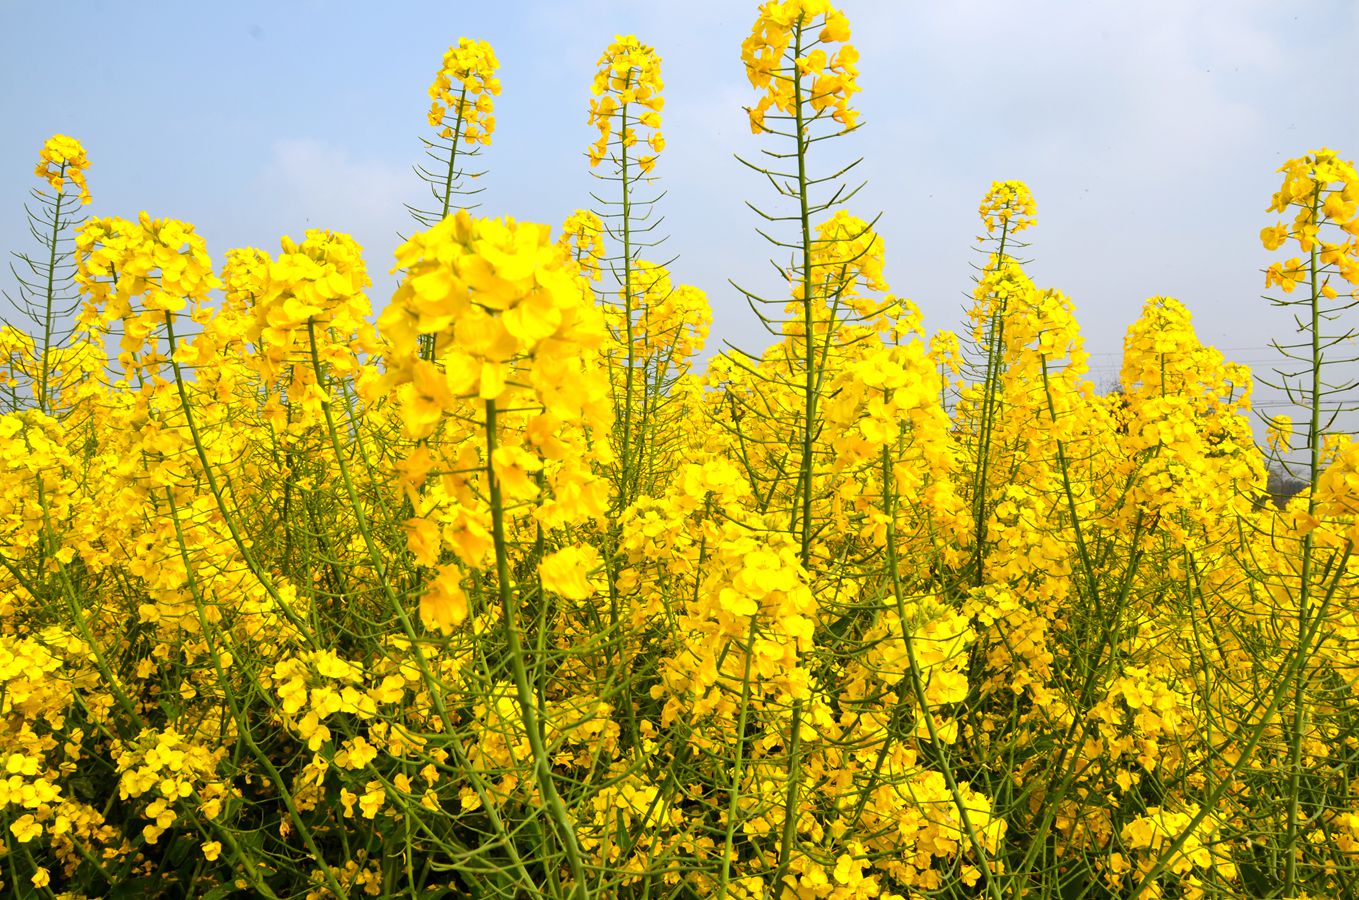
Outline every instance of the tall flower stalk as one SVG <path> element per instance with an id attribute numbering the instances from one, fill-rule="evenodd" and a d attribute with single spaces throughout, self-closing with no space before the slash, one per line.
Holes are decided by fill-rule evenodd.
<path id="1" fill-rule="evenodd" d="M 1350 396 L 1359 383 L 1343 372 L 1359 360 L 1350 347 L 1359 335 L 1359 329 L 1344 322 L 1359 304 L 1359 171 L 1332 151 L 1323 149 L 1285 163 L 1281 187 L 1274 195 L 1268 211 L 1293 217 L 1262 230 L 1261 240 L 1271 252 L 1291 243 L 1303 254 L 1268 266 L 1265 287 L 1277 287 L 1286 295 L 1274 303 L 1292 311 L 1300 339 L 1273 341 L 1289 368 L 1279 370 L 1276 386 L 1305 412 L 1305 421 L 1279 440 L 1299 444 L 1304 455 L 1300 470 L 1285 462 L 1285 472 L 1299 475 L 1312 489 L 1306 492 L 1306 515 L 1315 521 L 1324 495 L 1316 488 L 1340 445 L 1333 443 L 1338 418 L 1357 409 Z M 1309 682 L 1318 676 L 1299 666 L 1294 684 L 1288 728 L 1287 802 L 1282 874 L 1285 896 L 1294 896 L 1301 879 L 1299 868 L 1305 820 L 1317 814 L 1305 804 L 1315 791 L 1308 789 L 1304 750 L 1309 731 Z M 1328 615 L 1324 582 L 1338 579 L 1352 544 L 1322 537 L 1311 527 L 1302 528 L 1297 576 L 1284 585 L 1296 622 L 1299 656 L 1305 660 L 1319 649 L 1304 642 L 1314 630 L 1313 621 Z M 1289 297 L 1301 286 L 1301 298 Z"/>
<path id="2" fill-rule="evenodd" d="M 31 191 L 32 203 L 26 207 L 30 233 L 42 243 L 37 254 L 15 252 L 11 270 L 19 288 L 16 296 L 6 297 L 33 329 L 31 352 L 21 330 L 6 326 L 4 344 L 11 345 L 8 408 L 17 409 L 31 401 L 19 398 L 20 381 L 27 381 L 36 409 L 52 414 L 58 406 L 65 366 L 59 364 L 71 342 L 75 327 L 73 316 L 79 305 L 75 279 L 74 235 L 86 219 L 80 210 L 92 201 L 85 179 L 90 163 L 81 142 L 66 135 L 54 135 L 43 144 L 35 173 L 50 189 L 35 188 Z"/>
<path id="3" fill-rule="evenodd" d="M 491 45 L 484 41 L 463 37 L 445 52 L 440 68 L 428 90 L 431 101 L 428 117 L 429 125 L 436 130 L 435 138 L 421 138 L 429 162 L 414 166 L 416 174 L 428 186 L 432 203 L 429 207 L 407 204 L 407 210 L 421 227 L 430 227 L 457 211 L 476 208 L 475 198 L 483 188 L 468 187 L 467 181 L 482 178 L 486 171 L 470 172 L 464 167 L 491 143 L 495 129 L 494 100 L 502 91 L 498 76 L 499 62 Z M 427 346 L 421 352 L 431 359 L 435 348 Z"/>
<path id="4" fill-rule="evenodd" d="M 651 174 L 665 143 L 660 121 L 664 104 L 661 59 L 656 50 L 633 35 L 619 36 L 603 51 L 591 87 L 588 119 L 599 135 L 586 154 L 594 175 L 614 187 L 612 196 L 594 198 L 601 203 L 596 215 L 617 251 L 599 259 L 609 268 L 617 287 L 603 297 L 613 310 L 609 321 L 617 351 L 615 452 L 617 456 L 616 503 L 621 510 L 637 499 L 643 483 L 644 458 L 652 420 L 660 395 L 652 383 L 643 346 L 648 337 L 650 308 L 662 279 L 669 286 L 663 269 L 643 263 L 642 254 L 662 241 L 657 231 L 663 220 L 654 212 L 661 195 L 639 195 L 639 191 L 654 180 Z M 610 165 L 604 174 L 596 171 L 607 161 Z"/>

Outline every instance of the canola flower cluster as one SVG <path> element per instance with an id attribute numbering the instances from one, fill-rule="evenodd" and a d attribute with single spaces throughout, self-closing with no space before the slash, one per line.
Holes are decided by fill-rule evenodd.
<path id="1" fill-rule="evenodd" d="M 589 105 L 589 124 L 599 130 L 599 137 L 587 152 L 591 168 L 603 162 L 615 137 L 621 148 L 633 148 L 643 137 L 651 152 L 637 157 L 637 163 L 643 175 L 654 167 L 655 156 L 665 148 L 665 142 L 660 128 L 664 99 L 661 94 L 664 87 L 660 72 L 661 59 L 653 47 L 642 43 L 633 35 L 619 35 L 598 60 L 599 69 L 591 85 L 592 99 Z"/>
<path id="2" fill-rule="evenodd" d="M 825 0 L 770 0 L 762 5 L 750 36 L 743 42 L 741 54 L 751 86 L 762 92 L 755 106 L 748 109 L 752 131 L 757 135 L 767 130 L 766 117 L 770 109 L 791 118 L 815 118 L 829 110 L 834 121 L 847 130 L 856 126 L 858 115 L 848 102 L 858 90 L 858 51 L 849 41 L 851 33 L 847 15 Z M 827 48 L 837 43 L 842 45 L 831 53 Z"/>
<path id="3" fill-rule="evenodd" d="M 449 48 L 444 56 L 443 63 L 428 91 L 431 101 L 428 117 L 430 125 L 441 129 L 440 136 L 473 145 L 490 145 L 495 128 L 494 98 L 502 92 L 497 74 L 499 63 L 491 45 L 484 41 L 462 38 L 457 45 Z"/>
<path id="4" fill-rule="evenodd" d="M 45 179 L 56 193 L 63 194 L 67 181 L 78 189 L 81 203 L 88 204 L 92 201 L 85 179 L 85 172 L 89 167 L 89 161 L 81 144 L 74 138 L 64 135 L 54 135 L 45 142 L 40 152 L 40 161 L 34 171 L 39 178 Z"/>
<path id="5" fill-rule="evenodd" d="M 996 181 L 978 208 L 985 263 L 962 331 L 928 333 L 914 303 L 893 293 L 876 220 L 819 208 L 766 318 L 775 341 L 757 355 L 728 350 L 699 365 L 712 320 L 706 295 L 642 252 L 627 212 L 576 210 L 561 228 L 453 210 L 397 248 L 400 287 L 375 315 L 363 251 L 350 236 L 316 229 L 278 250 L 228 249 L 218 267 L 191 224 L 167 218 L 91 218 L 74 235 L 72 282 L 83 304 L 63 341 L 0 329 L 0 888 L 13 896 L 420 896 L 850 900 L 1046 896 L 1205 898 L 1346 896 L 1359 878 L 1359 591 L 1350 557 L 1359 537 L 1359 442 L 1283 416 L 1271 421 L 1272 452 L 1304 451 L 1311 487 L 1279 506 L 1265 500 L 1265 456 L 1251 435 L 1251 372 L 1196 339 L 1189 309 L 1171 297 L 1151 297 L 1126 335 L 1119 392 L 1095 391 L 1072 298 L 1034 283 L 1013 250 L 1036 223 L 1036 201 L 1021 181 Z M 827 2 L 765 2 L 743 56 L 759 91 L 753 125 L 770 110 L 841 133 L 855 124 L 848 19 Z M 1325 149 L 1288 163 L 1270 211 L 1294 216 L 1261 234 L 1270 251 L 1295 241 L 1302 257 L 1270 267 L 1267 283 L 1328 315 L 1359 286 L 1359 176 Z M 660 57 L 631 35 L 606 50 L 588 109 L 622 170 L 642 126 L 659 136 Z M 466 39 L 450 50 L 433 92 L 450 134 L 490 142 L 494 52 Z M 38 175 L 58 194 L 89 166 L 78 143 L 58 136 L 43 148 Z M 806 135 L 769 132 L 800 156 L 815 152 Z"/>

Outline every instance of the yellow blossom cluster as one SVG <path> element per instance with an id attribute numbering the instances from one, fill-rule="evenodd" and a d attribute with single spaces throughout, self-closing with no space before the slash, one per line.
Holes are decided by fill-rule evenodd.
<path id="1" fill-rule="evenodd" d="M 1359 441 L 1324 426 L 1323 405 L 1272 420 L 1270 441 L 1311 482 L 1290 502 L 1275 506 L 1252 426 L 1252 373 L 1199 340 L 1186 304 L 1152 296 L 1127 331 L 1116 391 L 1096 389 L 1073 297 L 1035 282 L 1007 242 L 1036 226 L 1034 199 L 1021 181 L 994 182 L 978 209 L 985 257 L 959 331 L 927 331 L 921 310 L 889 285 L 890 257 L 875 220 L 853 214 L 838 181 L 823 205 L 805 177 L 777 182 L 807 212 L 795 235 L 775 235 L 786 292 L 753 300 L 773 341 L 760 351 L 704 354 L 714 312 L 675 259 L 657 263 L 631 175 L 604 214 L 578 210 L 559 229 L 506 217 L 439 214 L 395 251 L 399 287 L 374 310 L 362 247 L 349 235 L 316 229 L 272 252 L 237 247 L 215 262 L 192 225 L 169 218 L 96 218 L 47 249 L 73 276 L 83 304 L 58 340 L 0 328 L 0 894 L 308 897 L 389 896 L 813 898 L 817 900 L 1071 896 L 1198 898 L 1345 896 L 1359 880 L 1359 580 Z M 767 1 L 742 55 L 762 96 L 751 121 L 762 130 L 767 112 L 852 125 L 856 66 L 845 15 L 821 0 Z M 1286 165 L 1267 245 L 1297 240 L 1301 255 L 1265 276 L 1327 321 L 1355 272 L 1354 167 L 1321 150 Z M 619 37 L 601 60 L 590 116 L 622 164 L 645 127 L 659 151 L 660 58 L 636 37 Z M 488 46 L 463 40 L 444 62 L 431 115 L 468 142 L 489 140 L 496 64 Z M 86 161 L 56 138 L 39 174 L 72 185 Z M 769 126 L 807 164 L 818 143 Z M 1312 384 L 1329 385 L 1320 355 L 1296 360 Z M 596 293 L 606 262 L 618 286 Z"/>
<path id="2" fill-rule="evenodd" d="M 994 181 L 979 207 L 979 213 L 988 234 L 994 234 L 998 227 L 1013 233 L 1017 233 L 1035 225 L 1036 204 L 1027 186 L 1021 180 Z"/>
<path id="3" fill-rule="evenodd" d="M 1312 154 L 1291 160 L 1278 170 L 1285 176 L 1280 188 L 1273 197 L 1268 211 L 1282 214 L 1295 211 L 1291 222 L 1281 221 L 1262 230 L 1261 241 L 1272 252 L 1291 240 L 1312 262 L 1300 257 L 1270 264 L 1267 270 L 1266 287 L 1278 285 L 1285 293 L 1291 293 L 1299 283 L 1307 280 L 1311 266 L 1319 266 L 1321 274 L 1318 290 L 1325 298 L 1334 299 L 1342 290 L 1352 297 L 1359 288 L 1359 174 L 1352 163 L 1342 159 L 1333 151 L 1324 148 Z"/>
<path id="4" fill-rule="evenodd" d="M 144 211 L 136 222 L 119 218 L 94 218 L 85 223 L 76 236 L 76 280 L 87 297 L 99 327 L 106 328 L 116 322 L 122 327 L 119 362 L 130 375 L 143 370 L 155 374 L 167 359 L 159 342 L 159 331 L 169 316 L 187 309 L 191 317 L 197 316 L 210 291 L 222 285 L 215 274 L 203 240 L 190 224 L 171 219 L 153 219 Z"/>
<path id="5" fill-rule="evenodd" d="M 591 281 L 598 281 L 602 276 L 601 262 L 605 256 L 604 232 L 604 224 L 598 215 L 592 211 L 582 209 L 574 212 L 564 221 L 558 241 L 559 245 L 568 250 L 584 275 Z"/>
<path id="6" fill-rule="evenodd" d="M 501 84 L 496 74 L 500 65 L 490 43 L 463 37 L 445 52 L 441 66 L 428 92 L 432 102 L 428 116 L 430 126 L 441 128 L 440 136 L 473 145 L 490 145 L 495 128 L 494 98 L 501 93 Z"/>
<path id="7" fill-rule="evenodd" d="M 800 103 L 808 103 L 816 116 L 829 109 L 835 122 L 847 130 L 857 125 L 857 112 L 849 106 L 849 99 L 860 90 L 857 83 L 859 53 L 853 45 L 846 43 L 850 37 L 850 26 L 845 14 L 825 0 L 768 0 L 761 7 L 750 36 L 743 42 L 741 54 L 751 85 L 763 93 L 749 114 L 752 131 L 757 134 L 768 130 L 765 121 L 770 108 L 791 118 L 801 117 Z M 828 52 L 828 45 L 842 44 L 836 51 Z"/>
<path id="8" fill-rule="evenodd" d="M 637 164 L 642 174 L 648 174 L 654 166 L 655 156 L 665 148 L 665 142 L 660 127 L 664 99 L 661 94 L 664 88 L 660 72 L 661 60 L 653 47 L 643 43 L 634 35 L 618 35 L 598 60 L 599 69 L 591 85 L 592 98 L 589 104 L 589 124 L 599 130 L 599 137 L 587 152 L 591 168 L 602 162 L 615 138 L 624 152 L 644 139 L 650 151 L 637 157 Z"/>
<path id="9" fill-rule="evenodd" d="M 92 199 L 87 187 L 85 173 L 89 166 L 89 161 L 83 146 L 74 138 L 64 135 L 53 135 L 44 144 L 40 152 L 40 161 L 34 173 L 39 177 L 46 180 L 57 194 L 62 194 L 68 182 L 76 187 L 82 204 L 89 204 Z"/>
<path id="10" fill-rule="evenodd" d="M 142 836 L 153 845 L 179 818 L 178 806 L 187 801 L 191 802 L 196 813 L 209 820 L 220 815 L 229 789 L 214 776 L 224 750 L 211 751 L 201 744 L 187 741 L 183 735 L 169 729 L 160 731 L 145 730 L 129 746 L 113 752 L 120 777 L 118 790 L 120 799 L 150 797 L 141 814 L 149 821 L 142 829 Z"/>

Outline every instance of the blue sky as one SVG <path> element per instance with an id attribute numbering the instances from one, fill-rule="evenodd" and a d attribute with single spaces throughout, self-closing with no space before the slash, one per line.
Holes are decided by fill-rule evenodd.
<path id="1" fill-rule="evenodd" d="M 771 191 L 733 159 L 772 145 L 751 135 L 742 107 L 754 99 L 739 60 L 739 46 L 755 15 L 755 3 L 718 0 L 643 5 L 618 2 L 368 3 L 313 0 L 214 3 L 68 2 L 5 1 L 0 8 L 0 118 L 0 250 L 29 248 L 22 209 L 39 146 L 52 132 L 76 135 L 89 150 L 93 214 L 135 216 L 139 210 L 194 221 L 217 260 L 231 246 L 277 248 L 279 236 L 322 226 L 353 233 L 366 248 L 378 307 L 393 284 L 386 274 L 398 232 L 413 228 L 401 204 L 423 197 L 409 166 L 419 160 L 429 85 L 445 48 L 463 35 L 491 41 L 502 64 L 495 143 L 484 153 L 483 212 L 557 224 L 600 186 L 588 175 L 586 104 L 597 57 L 616 33 L 636 33 L 664 59 L 667 147 L 657 166 L 674 275 L 709 292 L 717 336 L 757 350 L 765 340 L 728 278 L 770 294 L 780 290 L 746 201 L 768 202 Z M 1102 382 L 1114 375 L 1123 332 L 1149 295 L 1175 295 L 1192 309 L 1200 335 L 1243 362 L 1271 364 L 1268 340 L 1290 329 L 1288 314 L 1260 300 L 1268 255 L 1257 240 L 1282 161 L 1323 145 L 1359 157 L 1359 2 L 1246 0 L 953 0 L 843 0 L 863 57 L 857 103 L 866 125 L 840 148 L 862 157 L 867 186 L 850 208 L 867 219 L 880 212 L 892 289 L 919 302 L 930 329 L 959 327 L 971 271 L 978 201 L 993 179 L 1023 178 L 1038 199 L 1030 272 L 1040 285 L 1063 289 L 1075 302 Z"/>

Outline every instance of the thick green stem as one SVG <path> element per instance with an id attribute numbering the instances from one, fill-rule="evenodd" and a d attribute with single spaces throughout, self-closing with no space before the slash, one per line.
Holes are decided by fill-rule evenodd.
<path id="1" fill-rule="evenodd" d="M 458 142 L 461 136 L 464 122 L 463 118 L 467 89 L 465 83 L 460 94 L 453 130 L 448 164 L 445 175 L 444 188 L 442 198 L 441 219 L 447 217 L 451 208 L 451 201 L 453 189 L 453 184 L 456 174 L 456 158 L 458 154 Z"/>

